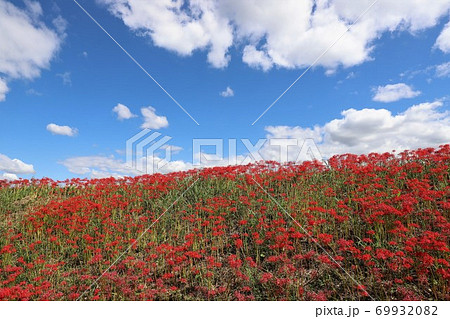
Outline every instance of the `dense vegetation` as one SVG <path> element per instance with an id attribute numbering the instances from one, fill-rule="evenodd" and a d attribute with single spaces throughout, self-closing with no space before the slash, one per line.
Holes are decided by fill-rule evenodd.
<path id="1" fill-rule="evenodd" d="M 446 145 L 436 149 L 426 149 L 398 154 L 342 155 L 331 158 L 327 164 L 306 162 L 300 165 L 269 163 L 207 169 L 163 175 L 158 174 L 119 179 L 71 180 L 58 182 L 47 179 L 0 182 L 0 300 L 326 300 L 450 300 L 450 185 L 449 180 L 450 146 Z"/>

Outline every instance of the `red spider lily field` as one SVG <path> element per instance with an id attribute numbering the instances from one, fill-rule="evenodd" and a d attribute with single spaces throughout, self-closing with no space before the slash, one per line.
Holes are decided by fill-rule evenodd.
<path id="1" fill-rule="evenodd" d="M 450 300 L 450 180 L 449 176 L 450 146 L 397 153 L 333 156 L 326 165 L 318 162 L 295 164 L 264 163 L 241 166 L 209 168 L 178 173 L 148 175 L 118 179 L 75 179 L 63 181 L 41 180 L 0 181 L 0 300 Z"/>

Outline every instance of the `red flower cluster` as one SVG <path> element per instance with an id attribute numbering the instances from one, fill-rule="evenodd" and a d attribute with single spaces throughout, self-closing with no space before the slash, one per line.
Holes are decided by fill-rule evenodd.
<path id="1" fill-rule="evenodd" d="M 0 181 L 0 300 L 74 300 L 78 298 L 93 300 L 366 300 L 371 297 L 378 300 L 450 300 L 450 168 L 450 145 L 434 149 L 424 149 L 397 154 L 342 155 L 331 158 L 327 166 L 317 162 L 306 162 L 300 165 L 271 162 L 241 166 L 212 168 L 161 175 L 141 176 L 133 178 L 53 181 L 49 179 L 14 181 Z M 197 179 L 195 186 L 179 197 Z M 99 276 L 98 284 L 87 290 Z M 361 284 L 356 285 L 346 272 Z M 162 213 L 173 204 L 172 208 L 159 218 Z"/>

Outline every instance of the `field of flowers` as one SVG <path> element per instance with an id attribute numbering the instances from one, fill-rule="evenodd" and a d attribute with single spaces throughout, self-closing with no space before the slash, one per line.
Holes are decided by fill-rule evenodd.
<path id="1" fill-rule="evenodd" d="M 300 165 L 269 163 L 207 169 L 161 175 L 157 174 L 120 179 L 70 180 L 58 182 L 47 179 L 10 182 L 0 181 L 0 300 L 372 300 L 450 300 L 450 169 L 450 145 L 434 149 L 425 149 L 398 154 L 342 155 L 331 158 L 327 164 L 307 162 Z"/>

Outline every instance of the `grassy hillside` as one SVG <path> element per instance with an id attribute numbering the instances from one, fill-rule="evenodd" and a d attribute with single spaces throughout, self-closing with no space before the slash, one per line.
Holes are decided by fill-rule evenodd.
<path id="1" fill-rule="evenodd" d="M 0 300 L 280 300 L 450 300 L 450 182 L 449 177 L 450 149 L 448 145 L 435 150 L 429 149 L 393 154 L 373 154 L 366 156 L 343 155 L 330 158 L 328 166 L 318 163 L 305 163 L 301 165 L 283 165 L 269 163 L 119 179 L 75 180 L 56 182 L 48 179 L 12 182 L 0 181 Z"/>

